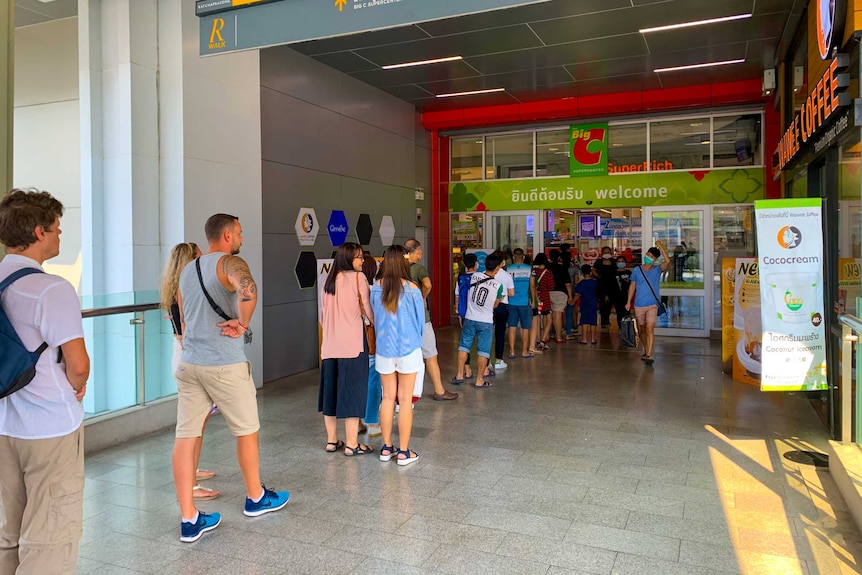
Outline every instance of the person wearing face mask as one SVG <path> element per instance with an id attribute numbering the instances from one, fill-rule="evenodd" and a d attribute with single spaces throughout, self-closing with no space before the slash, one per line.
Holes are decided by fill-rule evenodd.
<path id="1" fill-rule="evenodd" d="M 666 272 L 670 264 L 670 259 L 662 241 L 656 240 L 656 247 L 651 247 L 643 257 L 643 264 L 634 270 L 631 274 L 631 280 L 625 310 L 634 310 L 640 336 L 644 346 L 644 353 L 641 359 L 649 365 L 654 364 L 653 349 L 655 324 L 657 319 L 658 303 L 660 296 L 660 281 L 662 273 Z"/>
<path id="2" fill-rule="evenodd" d="M 628 298 L 628 293 L 631 281 L 632 270 L 627 268 L 627 262 L 624 256 L 621 255 L 616 257 L 616 280 L 619 290 L 614 301 L 614 306 L 616 311 L 618 327 L 621 323 L 626 314 L 626 305 Z"/>
<path id="3" fill-rule="evenodd" d="M 595 262 L 595 268 L 598 275 L 598 298 L 601 321 L 601 327 L 608 327 L 610 323 L 610 312 L 615 303 L 620 297 L 617 279 L 617 270 L 616 263 L 613 257 L 611 248 L 608 246 L 603 246 L 601 258 Z"/>

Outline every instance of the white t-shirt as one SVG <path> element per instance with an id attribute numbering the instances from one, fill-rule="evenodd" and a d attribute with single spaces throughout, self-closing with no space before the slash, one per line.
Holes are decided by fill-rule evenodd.
<path id="1" fill-rule="evenodd" d="M 49 346 L 39 358 L 34 379 L 24 388 L 0 400 L 0 435 L 23 439 L 41 439 L 65 436 L 78 429 L 82 423 L 84 414 L 83 406 L 75 399 L 75 392 L 65 374 L 65 363 L 57 363 L 58 349 L 64 343 L 84 337 L 80 305 L 75 289 L 69 282 L 59 276 L 41 273 L 25 276 L 14 283 L 3 292 L 0 301 L 13 327 L 27 349 L 36 350 L 44 340 Z M 24 256 L 9 254 L 0 263 L 0 281 L 23 267 L 42 268 L 36 261 Z"/>
<path id="2" fill-rule="evenodd" d="M 465 318 L 474 321 L 493 324 L 493 316 L 494 304 L 497 299 L 502 299 L 504 291 L 503 284 L 495 279 L 488 276 L 483 272 L 475 272 L 471 277 L 471 287 L 468 294 L 467 307 Z"/>
<path id="3" fill-rule="evenodd" d="M 514 282 L 510 273 L 501 267 L 495 276 L 495 280 L 498 280 L 503 286 L 503 295 L 501 303 L 508 304 L 509 301 L 508 290 L 514 290 Z"/>

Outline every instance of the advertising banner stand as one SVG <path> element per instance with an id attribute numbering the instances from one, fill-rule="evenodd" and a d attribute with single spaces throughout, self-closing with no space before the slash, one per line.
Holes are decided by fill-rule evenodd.
<path id="1" fill-rule="evenodd" d="M 822 200 L 817 198 L 762 200 L 755 202 L 761 299 L 761 316 L 763 333 L 761 391 L 804 391 L 823 390 L 827 388 L 826 367 L 826 344 L 824 320 Z"/>

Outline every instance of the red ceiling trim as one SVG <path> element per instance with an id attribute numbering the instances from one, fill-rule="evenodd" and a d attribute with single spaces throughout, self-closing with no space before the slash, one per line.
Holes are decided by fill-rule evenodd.
<path id="1" fill-rule="evenodd" d="M 422 124 L 428 130 L 448 130 L 484 127 L 563 119 L 617 116 L 659 111 L 667 111 L 735 104 L 763 103 L 761 79 L 711 84 L 677 88 L 628 92 L 492 106 L 482 106 L 422 113 Z"/>

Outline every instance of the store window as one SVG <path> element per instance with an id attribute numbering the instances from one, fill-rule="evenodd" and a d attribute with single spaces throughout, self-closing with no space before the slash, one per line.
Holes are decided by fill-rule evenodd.
<path id="1" fill-rule="evenodd" d="M 570 155 L 569 151 L 570 129 L 542 131 L 536 133 L 536 177 L 551 176 L 569 176 L 569 162 Z"/>
<path id="2" fill-rule="evenodd" d="M 484 240 L 484 213 L 452 213 L 450 221 L 450 227 L 452 252 L 451 257 L 451 278 L 453 289 L 457 282 L 457 278 L 466 271 L 463 262 L 463 255 L 470 250 L 482 249 Z M 458 313 L 454 306 L 454 290 L 450 294 L 450 306 L 453 315 Z"/>
<path id="3" fill-rule="evenodd" d="M 735 116 L 721 116 L 713 118 L 713 168 L 728 167 L 762 165 L 761 128 L 762 118 L 760 113 Z"/>
<path id="4" fill-rule="evenodd" d="M 587 210 L 559 209 L 545 211 L 545 250 L 558 249 L 566 243 L 570 248 L 574 259 L 580 264 L 586 263 L 592 265 L 600 256 L 602 247 L 610 247 L 614 256 L 624 256 L 629 265 L 637 265 L 641 262 L 642 239 L 641 208 L 620 208 Z"/>
<path id="5" fill-rule="evenodd" d="M 710 167 L 710 147 L 711 143 L 710 128 L 710 117 L 679 120 L 650 122 L 650 147 L 651 165 L 663 170 L 702 169 Z"/>
<path id="6" fill-rule="evenodd" d="M 647 126 L 645 122 L 640 124 L 614 125 L 609 125 L 608 173 L 622 173 L 648 170 L 647 155 Z"/>
<path id="7" fill-rule="evenodd" d="M 483 179 L 482 168 L 482 136 L 472 136 L 467 138 L 453 138 L 451 141 L 451 181 L 454 182 L 472 180 L 479 180 Z"/>
<path id="8" fill-rule="evenodd" d="M 722 260 L 726 258 L 738 258 L 755 257 L 755 245 L 756 239 L 754 209 L 752 204 L 723 206 L 713 206 L 713 249 L 714 253 L 713 274 L 713 326 L 721 326 L 721 280 Z"/>
<path id="9" fill-rule="evenodd" d="M 485 150 L 486 179 L 529 178 L 534 177 L 533 155 L 534 141 L 534 132 L 527 132 L 515 134 L 487 136 Z"/>
<path id="10" fill-rule="evenodd" d="M 862 255 L 860 248 L 862 240 L 862 214 L 860 208 L 860 194 L 862 194 L 862 181 L 860 181 L 860 166 L 862 162 L 860 155 L 860 144 L 858 140 L 851 143 L 845 144 L 840 148 L 839 169 L 839 187 L 840 197 L 839 201 L 838 274 L 838 294 L 836 307 L 837 311 L 859 316 L 860 299 L 862 292 L 860 285 L 862 278 Z"/>

